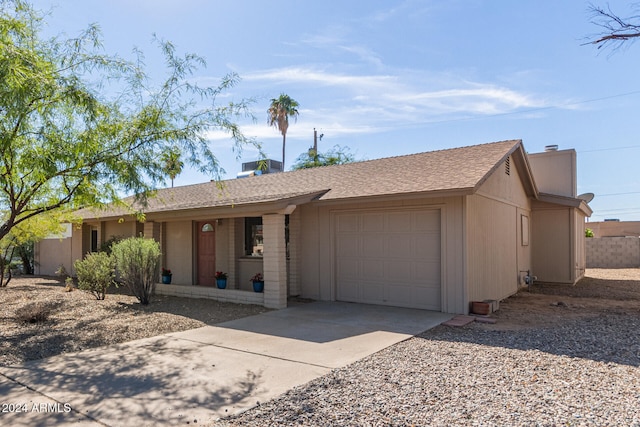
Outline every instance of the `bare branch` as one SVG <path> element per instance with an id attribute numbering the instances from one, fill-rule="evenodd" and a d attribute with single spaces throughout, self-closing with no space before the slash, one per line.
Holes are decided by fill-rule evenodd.
<path id="1" fill-rule="evenodd" d="M 640 37 L 640 14 L 634 14 L 627 17 L 623 17 L 613 12 L 607 4 L 607 9 L 591 4 L 588 9 L 592 16 L 592 23 L 605 30 L 593 36 L 590 40 L 582 45 L 596 45 L 598 49 L 605 47 L 612 47 L 613 51 L 619 49 L 624 43 L 629 41 L 633 42 Z M 632 8 L 638 8 L 638 4 L 634 4 Z"/>

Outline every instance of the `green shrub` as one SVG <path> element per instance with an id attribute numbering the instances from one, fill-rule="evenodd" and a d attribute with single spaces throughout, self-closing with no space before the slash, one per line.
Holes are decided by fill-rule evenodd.
<path id="1" fill-rule="evenodd" d="M 123 236 L 117 235 L 112 235 L 109 239 L 105 240 L 100 246 L 100 252 L 105 252 L 110 255 L 111 255 L 113 245 L 123 240 L 124 238 Z"/>
<path id="2" fill-rule="evenodd" d="M 120 241 L 112 246 L 112 256 L 114 257 L 117 271 L 121 282 L 125 284 L 133 295 L 144 305 L 149 304 L 153 292 L 155 288 L 155 284 L 158 280 L 158 273 L 160 262 L 160 246 L 156 241 L 139 237 L 133 237 Z"/>
<path id="3" fill-rule="evenodd" d="M 588 228 L 586 228 L 585 231 L 585 237 L 589 238 L 593 238 L 594 237 L 594 233 L 592 229 Z"/>
<path id="4" fill-rule="evenodd" d="M 74 264 L 78 279 L 78 288 L 85 291 L 89 292 L 95 296 L 97 300 L 104 300 L 105 298 L 107 289 L 114 283 L 115 273 L 115 265 L 112 257 L 104 252 L 97 252 L 95 253 L 90 253 L 82 260 L 77 260 Z"/>

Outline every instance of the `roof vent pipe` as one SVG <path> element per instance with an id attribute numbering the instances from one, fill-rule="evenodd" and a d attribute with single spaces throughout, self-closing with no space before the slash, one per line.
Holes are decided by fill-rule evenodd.
<path id="1" fill-rule="evenodd" d="M 558 151 L 558 145 L 549 145 L 545 146 L 545 152 L 549 152 Z"/>

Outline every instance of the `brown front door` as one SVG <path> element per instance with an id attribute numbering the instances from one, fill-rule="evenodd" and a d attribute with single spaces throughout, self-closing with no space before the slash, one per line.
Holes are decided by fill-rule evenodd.
<path id="1" fill-rule="evenodd" d="M 204 286 L 215 286 L 215 232 L 214 221 L 209 222 L 202 222 L 198 223 L 198 284 Z"/>

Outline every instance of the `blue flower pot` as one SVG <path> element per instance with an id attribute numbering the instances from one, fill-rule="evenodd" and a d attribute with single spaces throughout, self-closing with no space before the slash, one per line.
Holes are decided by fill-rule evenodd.
<path id="1" fill-rule="evenodd" d="M 253 281 L 253 286 L 254 292 L 258 292 L 259 293 L 263 292 L 264 288 L 264 281 Z"/>
<path id="2" fill-rule="evenodd" d="M 172 275 L 162 275 L 162 283 L 165 284 L 171 284 Z"/>
<path id="3" fill-rule="evenodd" d="M 227 279 L 225 278 L 218 278 L 220 279 L 216 279 L 217 288 L 221 289 L 225 289 L 227 285 Z"/>

